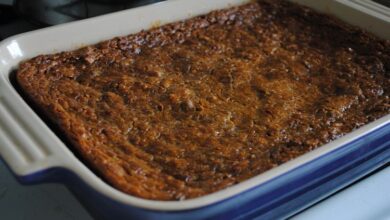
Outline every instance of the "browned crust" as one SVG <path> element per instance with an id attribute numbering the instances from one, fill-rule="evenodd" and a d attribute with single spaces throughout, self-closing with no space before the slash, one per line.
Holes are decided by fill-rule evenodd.
<path id="1" fill-rule="evenodd" d="M 222 189 L 252 177 L 324 144 L 390 112 L 389 99 L 390 44 L 369 34 L 306 8 L 283 1 L 272 1 L 262 0 L 234 8 L 218 11 L 188 20 L 167 25 L 124 37 L 120 37 L 74 51 L 36 57 L 21 64 L 16 76 L 17 82 L 28 97 L 59 130 L 89 165 L 111 184 L 122 191 L 142 198 L 158 200 L 175 200 L 196 197 Z"/>

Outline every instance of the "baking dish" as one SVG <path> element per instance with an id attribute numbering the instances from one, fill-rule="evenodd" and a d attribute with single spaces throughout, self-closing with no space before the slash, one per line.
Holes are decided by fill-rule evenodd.
<path id="1" fill-rule="evenodd" d="M 35 183 L 45 181 L 63 182 L 71 189 L 94 215 L 103 218 L 189 218 L 250 218 L 258 216 L 272 218 L 287 216 L 322 198 L 388 161 L 390 157 L 390 115 L 386 116 L 314 151 L 249 180 L 224 190 L 200 198 L 177 202 L 150 201 L 133 197 L 119 192 L 101 180 L 77 159 L 21 98 L 10 82 L 10 74 L 20 61 L 40 54 L 49 53 L 72 49 L 116 36 L 125 35 L 160 24 L 184 19 L 216 9 L 227 7 L 245 2 L 240 0 L 197 1 L 193 0 L 181 1 L 176 0 L 55 27 L 18 36 L 5 40 L 0 47 L 1 64 L 0 97 L 0 154 L 18 178 L 24 183 Z M 370 3 L 366 1 L 322 1 L 316 4 L 312 1 L 297 1 L 329 13 L 341 14 L 340 18 L 346 15 L 365 17 L 367 21 L 377 21 L 373 23 L 363 23 L 361 26 L 385 38 L 390 37 L 385 31 L 389 29 L 389 22 L 385 9 L 373 3 L 362 11 L 363 6 Z M 122 20 L 131 21 L 129 25 Z"/>

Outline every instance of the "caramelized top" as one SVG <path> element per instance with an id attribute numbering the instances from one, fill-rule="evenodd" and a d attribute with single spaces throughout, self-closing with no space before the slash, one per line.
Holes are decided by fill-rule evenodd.
<path id="1" fill-rule="evenodd" d="M 74 51 L 36 57 L 21 64 L 17 74 L 17 81 L 27 96 L 59 130 L 88 164 L 103 178 L 121 191 L 143 198 L 157 200 L 177 200 L 196 197 L 222 189 L 252 177 L 316 148 L 390 112 L 389 92 L 390 84 L 390 44 L 369 34 L 303 7 L 284 1 L 262 0 L 164 26 L 124 37 L 120 37 Z"/>

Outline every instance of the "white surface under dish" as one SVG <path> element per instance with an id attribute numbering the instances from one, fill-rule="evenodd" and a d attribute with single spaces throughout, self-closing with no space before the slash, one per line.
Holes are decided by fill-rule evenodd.
<path id="1" fill-rule="evenodd" d="M 122 36 L 155 26 L 188 18 L 214 10 L 244 3 L 246 0 L 174 0 L 170 1 L 120 12 L 36 31 L 15 36 L 0 43 L 0 154 L 16 175 L 24 176 L 55 167 L 60 167 L 72 171 L 95 190 L 116 201 L 133 206 L 156 210 L 184 210 L 202 207 L 218 202 L 247 190 L 256 186 L 336 149 L 390 122 L 390 114 L 322 147 L 253 178 L 231 187 L 199 198 L 182 201 L 170 201 L 166 202 L 145 200 L 128 195 L 113 188 L 99 178 L 74 156 L 71 152 L 22 99 L 13 87 L 9 79 L 9 75 L 19 62 L 37 55 L 75 49 L 81 46 L 91 44 L 117 36 Z M 348 14 L 359 14 L 366 17 L 375 23 L 359 23 L 358 25 L 380 35 L 385 38 L 390 39 L 390 35 L 383 30 L 390 27 L 390 21 L 389 17 L 378 16 L 375 11 L 367 8 L 363 10 L 354 7 L 354 1 L 331 0 L 323 1 L 294 1 L 307 4 L 321 11 L 328 12 L 347 20 L 344 16 Z M 132 21 L 132 25 L 128 25 L 124 20 Z"/>
<path id="2" fill-rule="evenodd" d="M 319 203 L 305 211 L 295 216 L 290 220 L 327 220 L 331 219 L 358 220 L 367 220 L 371 219 L 380 220 L 390 220 L 390 189 L 389 185 L 390 181 L 390 166 L 386 166 L 388 167 L 364 179 L 331 197 Z"/>

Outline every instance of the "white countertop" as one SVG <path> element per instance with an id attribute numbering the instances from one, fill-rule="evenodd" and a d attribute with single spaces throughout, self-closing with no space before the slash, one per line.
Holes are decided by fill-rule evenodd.
<path id="1" fill-rule="evenodd" d="M 390 220 L 390 166 L 386 166 L 388 167 L 359 182 L 349 187 L 300 214 L 293 218 L 293 220 L 335 220 L 339 219 L 346 220 Z"/>

